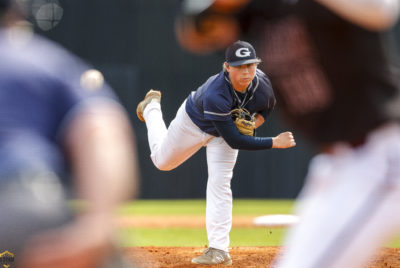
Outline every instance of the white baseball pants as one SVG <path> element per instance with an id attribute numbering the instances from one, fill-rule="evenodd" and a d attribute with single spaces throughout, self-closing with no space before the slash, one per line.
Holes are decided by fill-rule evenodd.
<path id="1" fill-rule="evenodd" d="M 315 157 L 311 162 L 306 184 L 299 197 L 297 205 L 297 213 L 300 219 L 299 224 L 289 231 L 282 258 L 277 262 L 276 268 L 353 268 L 364 267 L 375 252 L 394 235 L 400 233 L 400 126 L 395 124 L 389 124 L 371 133 L 362 147 L 352 148 L 343 144 L 337 144 L 334 148 L 333 154 L 321 154 Z"/>
<path id="2" fill-rule="evenodd" d="M 161 106 L 158 102 L 154 101 L 146 106 L 143 115 L 147 127 L 149 144 L 151 152 L 151 159 L 156 167 L 161 170 L 172 170 L 181 164 L 189 158 L 201 148 L 206 145 L 206 150 L 208 170 L 208 178 L 206 196 L 206 226 L 209 243 L 209 247 L 211 247 L 227 251 L 230 243 L 229 234 L 232 224 L 232 202 L 231 181 L 233 174 L 233 170 L 238 154 L 238 150 L 233 149 L 220 137 L 215 137 L 204 132 L 195 125 L 187 114 L 185 108 L 185 101 L 180 107 L 175 118 L 171 123 L 167 129 L 162 116 Z"/>

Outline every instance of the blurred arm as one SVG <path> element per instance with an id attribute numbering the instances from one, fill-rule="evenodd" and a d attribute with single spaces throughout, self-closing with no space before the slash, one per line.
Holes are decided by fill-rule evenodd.
<path id="1" fill-rule="evenodd" d="M 124 201 L 133 197 L 133 193 L 136 189 L 137 170 L 135 148 L 133 142 L 134 137 L 128 119 L 122 110 L 114 104 L 104 104 L 100 106 L 93 107 L 79 113 L 68 126 L 65 138 L 66 149 L 69 154 L 72 167 L 75 188 L 79 199 L 84 200 L 87 204 L 82 213 L 77 215 L 77 219 L 64 226 L 42 232 L 31 238 L 19 260 L 21 261 L 21 267 L 40 268 L 85 268 L 100 267 L 104 259 L 114 252 L 114 235 L 115 228 L 114 223 L 115 209 Z"/>
<path id="2" fill-rule="evenodd" d="M 136 190 L 137 171 L 135 149 L 133 142 L 134 138 L 129 121 L 123 111 L 113 104 L 102 103 L 102 107 L 95 106 L 79 115 L 71 122 L 66 135 L 66 144 L 70 157 L 78 198 L 82 199 L 88 202 L 89 208 L 89 213 L 106 216 L 112 214 L 114 209 L 122 202 L 130 198 Z"/>
<path id="3" fill-rule="evenodd" d="M 338 14 L 339 15 L 352 22 L 370 30 L 383 30 L 392 26 L 396 21 L 399 15 L 399 0 L 315 0 Z"/>

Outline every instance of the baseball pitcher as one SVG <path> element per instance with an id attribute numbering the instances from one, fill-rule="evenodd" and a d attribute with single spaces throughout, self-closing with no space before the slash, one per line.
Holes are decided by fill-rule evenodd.
<path id="1" fill-rule="evenodd" d="M 276 101 L 268 76 L 256 68 L 260 62 L 252 45 L 243 41 L 237 41 L 226 49 L 223 70 L 219 73 L 210 77 L 206 82 L 188 96 L 179 109 L 175 118 L 167 129 L 163 120 L 160 102 L 161 98 L 161 91 L 150 90 L 146 95 L 143 101 L 138 104 L 137 113 L 140 120 L 145 122 L 148 130 L 148 137 L 151 153 L 151 158 L 155 166 L 161 170 L 171 170 L 177 167 L 205 145 L 207 149 L 208 179 L 206 197 L 206 224 L 209 246 L 202 255 L 192 260 L 193 263 L 206 265 L 221 264 L 230 265 L 232 261 L 228 252 L 229 238 L 232 222 L 232 194 L 230 184 L 239 149 L 250 150 L 258 150 L 276 148 L 289 148 L 296 145 L 291 132 L 284 132 L 275 137 L 254 137 L 255 129 L 262 124 L 273 109 Z"/>

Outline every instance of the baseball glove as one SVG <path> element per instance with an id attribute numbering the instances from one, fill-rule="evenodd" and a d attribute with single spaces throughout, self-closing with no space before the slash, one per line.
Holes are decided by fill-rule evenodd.
<path id="1" fill-rule="evenodd" d="M 250 113 L 247 109 L 242 108 L 238 108 L 231 111 L 232 120 L 233 120 L 240 133 L 245 135 L 254 136 L 255 130 L 255 117 L 252 115 Z"/>

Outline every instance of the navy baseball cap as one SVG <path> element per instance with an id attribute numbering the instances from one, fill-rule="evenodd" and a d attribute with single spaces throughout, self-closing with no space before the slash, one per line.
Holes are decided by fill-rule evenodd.
<path id="1" fill-rule="evenodd" d="M 225 59 L 227 63 L 231 66 L 238 66 L 246 64 L 255 63 L 260 63 L 261 59 L 257 58 L 255 50 L 251 44 L 247 42 L 239 40 L 238 40 L 227 48 L 225 52 Z"/>

